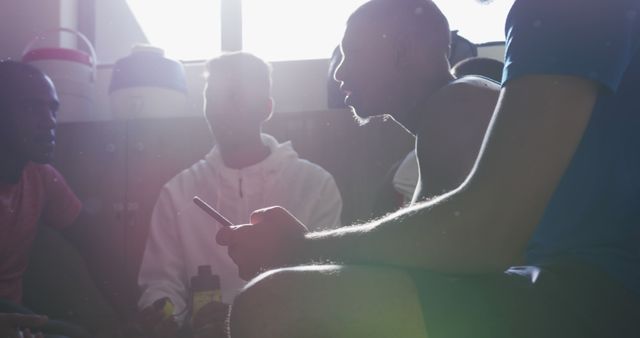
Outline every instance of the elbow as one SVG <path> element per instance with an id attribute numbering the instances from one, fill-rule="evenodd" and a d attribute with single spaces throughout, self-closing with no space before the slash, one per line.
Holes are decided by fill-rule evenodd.
<path id="1" fill-rule="evenodd" d="M 489 229 L 481 229 L 482 233 L 476 233 L 475 237 L 481 244 L 477 251 L 477 257 L 482 259 L 481 266 L 484 266 L 487 270 L 498 271 L 503 271 L 510 267 L 523 264 L 526 248 L 531 234 L 530 227 L 526 226 L 515 226 L 510 222 L 505 222 L 501 224 L 493 224 L 493 228 Z"/>
<path id="2" fill-rule="evenodd" d="M 501 201 L 500 195 L 496 195 L 496 199 L 474 194 L 470 189 L 463 192 L 468 212 L 466 217 L 460 217 L 463 224 L 460 224 L 461 235 L 463 244 L 468 250 L 460 250 L 465 253 L 460 259 L 467 261 L 467 266 L 475 272 L 488 272 L 503 271 L 512 266 L 523 264 L 525 251 L 530 238 L 537 223 L 537 217 L 522 217 L 523 213 L 518 208 L 509 206 L 509 202 Z"/>
<path id="3" fill-rule="evenodd" d="M 486 264 L 488 270 L 495 271 L 504 271 L 510 267 L 518 265 L 522 265 L 524 260 L 524 250 L 518 250 L 510 248 L 506 248 L 502 248 L 494 249 L 492 253 L 487 257 Z"/>

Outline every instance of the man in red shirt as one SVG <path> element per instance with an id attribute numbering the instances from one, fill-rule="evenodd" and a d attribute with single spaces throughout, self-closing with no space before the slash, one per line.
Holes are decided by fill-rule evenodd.
<path id="1" fill-rule="evenodd" d="M 20 305 L 22 297 L 22 278 L 28 264 L 28 258 L 39 224 L 61 229 L 73 224 L 80 212 L 81 203 L 68 186 L 60 173 L 49 164 L 52 159 L 55 143 L 56 114 L 59 104 L 58 98 L 52 82 L 47 76 L 37 69 L 29 65 L 13 61 L 1 61 L 0 67 L 0 312 L 16 312 L 16 305 Z"/>

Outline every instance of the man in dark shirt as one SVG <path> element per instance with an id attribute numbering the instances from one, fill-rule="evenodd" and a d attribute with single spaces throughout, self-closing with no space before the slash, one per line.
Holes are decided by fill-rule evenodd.
<path id="1" fill-rule="evenodd" d="M 507 48 L 504 77 L 500 98 L 474 170 L 459 188 L 431 201 L 420 203 L 377 221 L 327 232 L 309 233 L 283 209 L 277 207 L 254 212 L 251 224 L 220 230 L 217 240 L 229 246 L 229 252 L 244 276 L 251 277 L 264 269 L 322 261 L 337 262 L 345 265 L 312 265 L 268 271 L 252 282 L 231 308 L 231 335 L 235 337 L 636 337 L 640 331 L 640 175 L 640 118 L 637 99 L 640 83 L 640 2 L 633 0 L 516 0 L 507 20 Z M 415 102 L 400 103 L 396 98 L 408 95 L 401 86 L 390 96 L 382 87 L 420 70 L 408 61 L 420 47 L 419 31 L 411 25 L 435 9 L 429 0 L 372 0 L 358 9 L 349 20 L 342 45 L 345 60 L 335 75 L 350 93 L 347 102 L 359 114 L 407 111 Z M 475 105 L 472 93 L 455 92 L 442 105 Z M 420 153 L 422 130 L 418 130 L 417 149 Z M 428 103 L 441 96 L 442 92 L 433 94 Z"/>

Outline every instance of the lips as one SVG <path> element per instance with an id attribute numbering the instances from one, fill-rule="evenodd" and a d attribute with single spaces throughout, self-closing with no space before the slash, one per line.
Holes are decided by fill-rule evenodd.
<path id="1" fill-rule="evenodd" d="M 354 97 L 352 89 L 347 85 L 343 82 L 342 81 L 340 88 L 341 92 L 345 95 L 344 103 L 348 106 L 353 106 L 354 101 Z"/>
<path id="2" fill-rule="evenodd" d="M 55 136 L 50 134 L 46 134 L 48 135 L 41 135 L 34 138 L 34 143 L 41 147 L 42 147 L 47 150 L 50 150 L 54 148 L 56 142 L 55 141 Z"/>
<path id="3" fill-rule="evenodd" d="M 346 95 L 344 101 L 345 105 L 350 106 L 352 106 L 353 101 L 351 95 Z"/>
<path id="4" fill-rule="evenodd" d="M 353 92 L 349 91 L 348 91 L 344 93 L 346 94 L 344 102 L 347 106 L 351 106 L 353 107 L 356 103 L 356 96 L 354 96 Z"/>
<path id="5" fill-rule="evenodd" d="M 35 140 L 36 143 L 45 144 L 51 143 L 55 143 L 55 137 L 53 136 L 42 136 L 40 137 L 36 137 Z"/>
<path id="6" fill-rule="evenodd" d="M 55 149 L 55 142 L 51 142 L 49 143 L 38 143 L 37 146 L 39 150 L 36 151 L 41 152 L 44 154 L 52 154 Z"/>

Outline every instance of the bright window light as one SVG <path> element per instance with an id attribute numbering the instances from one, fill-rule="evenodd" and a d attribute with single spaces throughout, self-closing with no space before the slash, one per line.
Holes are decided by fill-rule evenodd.
<path id="1" fill-rule="evenodd" d="M 243 49 L 270 61 L 329 58 L 336 45 L 340 42 L 348 15 L 367 0 L 242 0 L 242 40 Z M 151 44 L 163 48 L 169 57 L 184 60 L 197 60 L 208 59 L 220 53 L 220 0 L 126 0 Z M 504 25 L 506 16 L 514 0 L 497 0 L 483 4 L 476 0 L 434 0 L 448 18 L 452 29 L 458 30 L 460 35 L 475 43 L 481 43 L 495 41 L 504 41 Z M 232 26 L 224 29 L 238 29 Z"/>
<path id="2" fill-rule="evenodd" d="M 220 0 L 126 0 L 129 6 L 150 43 L 165 50 L 165 54 L 169 57 L 182 60 L 198 60 L 211 58 L 220 53 Z"/>
<path id="3" fill-rule="evenodd" d="M 268 60 L 283 60 L 325 58 L 329 57 L 333 49 L 340 41 L 347 18 L 364 0 L 269 0 L 242 0 L 243 26 L 243 46 L 245 50 L 250 51 Z M 481 3 L 476 0 L 434 0 L 449 20 L 451 29 L 458 30 L 460 35 L 475 43 L 498 41 L 504 41 L 504 25 L 507 14 L 514 0 L 497 0 L 487 3 Z"/>
<path id="4" fill-rule="evenodd" d="M 270 61 L 281 60 L 313 59 L 331 58 L 332 51 L 340 43 L 348 15 L 366 0 L 242 0 L 243 30 L 243 49 Z"/>
<path id="5" fill-rule="evenodd" d="M 498 41 L 504 41 L 505 38 L 504 33 L 505 21 L 509 10 L 513 4 L 514 0 L 497 0 L 486 3 L 481 3 L 476 0 L 433 0 L 448 18 L 451 30 L 458 30 L 460 35 L 477 44 Z"/>

